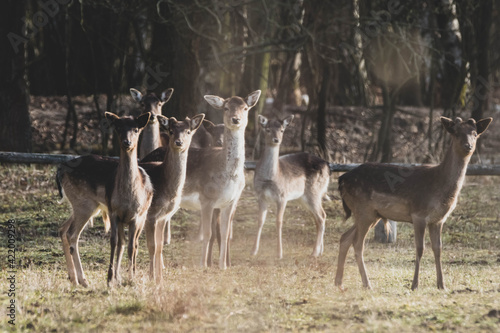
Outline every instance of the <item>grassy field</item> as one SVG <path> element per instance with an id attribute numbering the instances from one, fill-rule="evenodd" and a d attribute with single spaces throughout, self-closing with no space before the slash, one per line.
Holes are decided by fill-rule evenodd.
<path id="1" fill-rule="evenodd" d="M 420 290 L 410 291 L 415 256 L 412 225 L 398 224 L 398 242 L 388 245 L 374 243 L 370 232 L 365 253 L 366 264 L 374 290 L 363 290 L 352 249 L 348 256 L 343 293 L 333 285 L 340 234 L 351 226 L 351 221 L 344 222 L 337 190 L 336 175 L 332 176 L 330 196 L 332 200 L 324 204 L 328 216 L 324 255 L 317 259 L 310 258 L 315 238 L 315 226 L 307 212 L 291 202 L 285 214 L 284 234 L 284 260 L 276 260 L 276 236 L 273 209 L 264 228 L 259 256 L 250 257 L 257 226 L 257 204 L 252 192 L 251 175 L 236 214 L 231 255 L 233 266 L 224 272 L 216 268 L 202 269 L 198 266 L 202 247 L 194 240 L 198 230 L 198 213 L 181 210 L 174 218 L 172 244 L 164 248 L 165 265 L 164 282 L 158 286 L 150 282 L 146 273 L 149 263 L 143 234 L 138 258 L 139 274 L 135 281 L 126 280 L 123 286 L 110 289 L 105 283 L 109 253 L 109 237 L 98 218 L 94 227 L 83 232 L 80 244 L 83 265 L 91 285 L 87 288 L 72 286 L 68 280 L 58 230 L 59 226 L 69 215 L 68 203 L 59 204 L 54 178 L 55 167 L 0 166 L 0 219 L 2 226 L 0 249 L 1 312 L 0 331 L 73 332 L 85 331 L 124 332 L 140 331 L 145 332 L 229 331 L 254 332 L 309 331 L 372 332 L 389 330 L 398 332 L 457 331 L 461 332 L 500 331 L 500 177 L 469 177 L 460 197 L 458 206 L 445 224 L 443 235 L 443 265 L 447 290 L 441 291 L 436 288 L 436 276 L 433 256 L 427 237 L 420 278 Z M 13 220 L 16 231 L 16 251 L 15 296 L 9 297 L 8 227 L 7 220 Z M 15 328 L 8 323 L 7 308 L 13 298 L 16 305 Z M 125 258 L 122 267 L 126 268 L 128 262 Z"/>

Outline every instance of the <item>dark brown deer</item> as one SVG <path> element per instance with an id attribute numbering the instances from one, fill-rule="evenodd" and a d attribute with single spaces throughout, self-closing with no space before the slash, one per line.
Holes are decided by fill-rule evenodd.
<path id="1" fill-rule="evenodd" d="M 267 206 L 269 201 L 275 202 L 277 207 L 276 216 L 276 225 L 278 237 L 277 250 L 278 258 L 281 259 L 283 255 L 282 246 L 282 236 L 283 216 L 288 201 L 298 199 L 313 215 L 316 225 L 317 232 L 316 243 L 312 255 L 316 257 L 323 253 L 323 239 L 325 227 L 326 214 L 322 206 L 322 199 L 326 194 L 329 182 L 330 171 L 328 163 L 319 157 L 306 153 L 289 154 L 279 157 L 279 151 L 285 129 L 293 119 L 293 115 L 281 120 L 270 120 L 259 114 L 259 123 L 264 133 L 265 139 L 265 147 L 262 155 L 256 166 L 254 178 L 254 187 L 258 200 L 259 207 L 258 230 L 252 255 L 257 255 L 261 235 L 267 212 Z"/>
<path id="2" fill-rule="evenodd" d="M 347 220 L 352 214 L 355 224 L 341 236 L 335 284 L 341 288 L 346 257 L 349 247 L 353 246 L 357 263 L 364 287 L 371 288 L 370 282 L 367 275 L 363 258 L 364 243 L 367 232 L 381 219 L 385 221 L 389 219 L 413 224 L 415 235 L 416 252 L 415 271 L 411 289 L 415 290 L 418 286 L 419 267 L 424 248 L 424 236 L 426 227 L 428 227 L 437 270 L 437 288 L 445 289 L 441 264 L 441 252 L 442 248 L 441 235 L 443 225 L 449 215 L 454 209 L 465 178 L 467 166 L 474 151 L 478 137 L 485 131 L 493 118 L 482 119 L 477 122 L 472 119 L 465 121 L 459 118 L 452 120 L 441 116 L 442 125 L 452 136 L 451 144 L 442 162 L 435 166 L 419 166 L 403 169 L 397 166 L 385 164 L 364 164 L 339 177 L 339 188 Z"/>
<path id="3" fill-rule="evenodd" d="M 139 91 L 137 89 L 131 88 L 130 93 L 133 99 L 140 104 L 143 113 L 151 113 L 151 118 L 147 127 L 143 131 L 139 151 L 141 159 L 160 146 L 166 146 L 165 141 L 162 145 L 162 137 L 160 131 L 159 124 L 157 120 L 157 115 L 162 115 L 162 106 L 169 101 L 174 91 L 174 88 L 169 88 L 161 93 L 160 97 L 156 96 L 153 92 L 144 95 Z"/>
<path id="4" fill-rule="evenodd" d="M 120 145 L 120 158 L 113 182 L 109 182 L 106 191 L 106 200 L 110 218 L 111 233 L 110 242 L 111 246 L 110 263 L 108 273 L 108 285 L 114 282 L 121 283 L 120 267 L 125 241 L 125 226 L 128 226 L 129 232 L 128 254 L 129 264 L 129 272 L 132 280 L 136 269 L 136 260 L 139 237 L 142 231 L 153 196 L 153 187 L 149 177 L 143 169 L 139 167 L 137 157 L 137 146 L 140 133 L 147 124 L 150 118 L 150 113 L 143 114 L 137 118 L 129 117 L 122 117 L 106 112 L 105 117 L 118 134 Z M 116 263 L 113 261 L 116 253 Z"/>

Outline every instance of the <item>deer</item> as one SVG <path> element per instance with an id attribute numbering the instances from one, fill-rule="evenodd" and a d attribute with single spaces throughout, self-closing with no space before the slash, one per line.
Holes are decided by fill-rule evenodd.
<path id="1" fill-rule="evenodd" d="M 215 124 L 208 120 L 204 119 L 201 125 L 197 130 L 192 139 L 190 149 L 196 156 L 197 152 L 196 149 L 199 149 L 211 147 L 222 147 L 224 134 L 224 124 Z M 166 148 L 162 147 L 159 147 L 142 159 L 141 162 L 148 162 L 161 161 L 164 159 L 166 152 Z M 170 244 L 171 240 L 171 221 L 167 219 L 164 238 L 165 244 Z M 219 225 L 219 210 L 214 211 L 214 222 L 212 223 Z M 168 144 L 168 139 L 163 141 Z M 188 164 L 190 160 L 188 156 Z M 201 135 L 197 134 L 201 132 Z M 202 237 L 200 234 L 200 240 Z"/>
<path id="2" fill-rule="evenodd" d="M 130 88 L 130 93 L 132 97 L 142 108 L 144 113 L 151 112 L 151 118 L 148 125 L 143 132 L 139 151 L 141 160 L 157 148 L 162 147 L 167 147 L 169 138 L 167 134 L 160 132 L 160 128 L 156 116 L 162 114 L 162 106 L 170 100 L 174 91 L 174 88 L 169 88 L 162 92 L 159 98 L 153 92 L 143 95 L 138 89 Z M 199 127 L 191 141 L 190 147 L 197 148 L 204 148 L 214 146 L 222 146 L 222 140 L 224 129 L 224 124 L 215 124 L 208 120 L 204 119 L 201 127 Z M 158 161 L 162 160 L 163 156 L 160 156 Z"/>
<path id="3" fill-rule="evenodd" d="M 428 228 L 436 267 L 438 289 L 445 289 L 441 261 L 442 243 L 441 236 L 444 222 L 456 207 L 458 198 L 465 179 L 467 166 L 475 149 L 477 140 L 488 127 L 493 118 L 487 118 L 477 121 L 470 119 L 465 121 L 458 117 L 454 120 L 441 116 L 442 127 L 451 135 L 451 143 L 441 163 L 437 165 L 426 165 L 403 168 L 388 164 L 366 163 L 340 176 L 338 180 L 341 198 L 346 220 L 352 215 L 355 224 L 341 236 L 340 241 L 335 284 L 343 291 L 342 283 L 344 268 L 347 252 L 352 244 L 364 288 L 371 289 L 363 258 L 364 242 L 368 232 L 381 218 L 387 224 L 387 219 L 413 224 L 416 250 L 415 270 L 411 290 L 417 290 L 419 283 L 419 268 L 424 249 L 425 228 Z"/>
<path id="4" fill-rule="evenodd" d="M 184 187 L 180 207 L 185 209 L 200 210 L 201 214 L 201 228 L 202 252 L 201 267 L 208 267 L 210 262 L 209 257 L 211 245 L 214 241 L 211 225 L 217 225 L 217 218 L 220 213 L 221 238 L 219 265 L 220 269 L 226 269 L 230 262 L 228 255 L 229 239 L 232 217 L 244 186 L 244 162 L 245 158 L 244 139 L 244 134 L 248 119 L 248 111 L 257 104 L 261 91 L 257 89 L 245 98 L 235 96 L 225 99 L 212 95 L 204 96 L 205 100 L 213 107 L 224 112 L 224 131 L 222 147 L 210 147 L 203 149 L 190 148 L 188 157 L 186 181 Z M 145 158 L 143 162 L 154 161 L 165 154 L 165 149 L 159 148 Z M 170 221 L 166 221 L 168 231 Z"/>
<path id="5" fill-rule="evenodd" d="M 124 228 L 128 225 L 129 233 L 128 253 L 129 265 L 129 272 L 131 281 L 135 274 L 139 238 L 145 223 L 148 211 L 153 198 L 153 186 L 148 175 L 138 164 L 137 153 L 137 146 L 140 133 L 147 126 L 151 113 L 141 114 L 138 118 L 130 117 L 120 117 L 112 113 L 106 112 L 105 117 L 117 133 L 120 141 L 120 157 L 114 177 L 114 181 L 107 184 L 106 199 L 110 219 L 111 235 L 110 240 L 111 250 L 107 281 L 109 286 L 114 282 L 121 283 L 120 268 L 125 240 Z M 114 260 L 116 252 L 116 265 Z"/>
<path id="6" fill-rule="evenodd" d="M 276 220 L 276 225 L 278 237 L 277 248 L 277 257 L 281 260 L 283 256 L 282 243 L 282 235 L 283 217 L 287 203 L 291 200 L 298 200 L 312 213 L 316 226 L 317 233 L 316 242 L 311 256 L 318 257 L 323 253 L 323 241 L 325 226 L 326 214 L 322 206 L 322 200 L 328 189 L 330 170 L 328 162 L 318 157 L 305 152 L 280 156 L 279 152 L 285 130 L 295 117 L 291 115 L 281 120 L 277 119 L 271 120 L 259 114 L 258 120 L 265 137 L 265 147 L 262 155 L 256 166 L 254 177 L 254 188 L 258 201 L 259 212 L 258 219 L 258 229 L 252 253 L 255 257 L 258 253 L 261 234 L 266 219 L 268 202 L 273 201 L 277 205 Z"/>
<path id="7" fill-rule="evenodd" d="M 168 128 L 169 134 L 169 145 L 166 151 L 163 162 L 147 162 L 141 164 L 147 171 L 154 185 L 155 194 L 147 215 L 146 228 L 146 237 L 150 260 L 150 278 L 158 283 L 162 281 L 162 275 L 163 263 L 162 252 L 164 241 L 164 231 L 166 223 L 179 208 L 181 201 L 182 193 L 186 179 L 187 164 L 189 149 L 194 134 L 201 125 L 205 116 L 204 114 L 199 114 L 191 118 L 187 118 L 183 121 L 178 121 L 174 118 L 162 122 L 163 126 Z"/>
<path id="8" fill-rule="evenodd" d="M 167 146 L 166 140 L 168 140 L 168 137 L 161 136 L 159 124 L 157 120 L 157 115 L 162 115 L 162 106 L 170 100 L 174 91 L 174 88 L 169 88 L 163 91 L 159 97 L 153 92 L 144 95 L 138 90 L 130 87 L 130 93 L 134 101 L 136 101 L 143 109 L 143 113 L 151 113 L 151 117 L 148 126 L 143 131 L 139 150 L 141 159 L 160 146 Z"/>
<path id="9" fill-rule="evenodd" d="M 219 268 L 223 270 L 227 268 L 228 256 L 227 252 L 232 221 L 238 201 L 245 185 L 244 167 L 245 155 L 245 131 L 248 121 L 248 111 L 256 105 L 261 94 L 261 90 L 256 90 L 244 98 L 234 96 L 226 99 L 213 95 L 205 95 L 204 99 L 213 107 L 224 112 L 223 117 L 225 129 L 224 130 L 223 147 L 213 147 L 190 152 L 187 168 L 187 177 L 182 196 L 181 207 L 191 209 L 201 210 L 201 218 L 202 248 L 201 267 L 208 267 L 208 256 L 210 241 L 212 234 L 212 218 L 216 209 L 220 209 L 220 228 L 221 238 L 219 262 Z"/>
<path id="10" fill-rule="evenodd" d="M 104 218 L 108 213 L 107 189 L 110 188 L 109 182 L 114 182 L 114 176 L 118 167 L 118 161 L 111 158 L 94 155 L 85 155 L 63 163 L 58 168 L 56 179 L 60 194 L 63 200 L 68 200 L 72 208 L 72 216 L 62 224 L 59 232 L 62 242 L 70 281 L 76 285 L 89 286 L 83 270 L 78 249 L 78 242 L 81 232 L 90 219 L 102 210 L 106 233 L 110 228 L 110 220 Z M 167 188 L 170 179 L 183 178 L 184 168 L 176 169 L 170 166 L 175 164 L 182 165 L 178 160 L 185 157 L 183 148 L 188 145 L 196 129 L 191 126 L 191 119 L 187 118 L 183 121 L 184 125 L 179 125 L 176 119 L 158 115 L 159 124 L 166 130 L 170 138 L 169 154 L 164 154 L 165 158 L 162 163 L 140 163 L 139 165 L 144 168 L 152 180 L 154 192 L 152 200 L 158 191 L 158 187 Z M 172 171 L 169 178 L 163 178 L 161 183 L 155 178 L 159 171 L 158 164 Z M 182 141 L 181 148 L 176 143 L 179 139 Z M 203 114 L 198 116 L 198 120 L 204 118 Z M 169 123 L 178 125 L 170 127 Z M 177 194 L 178 190 L 171 192 Z"/>

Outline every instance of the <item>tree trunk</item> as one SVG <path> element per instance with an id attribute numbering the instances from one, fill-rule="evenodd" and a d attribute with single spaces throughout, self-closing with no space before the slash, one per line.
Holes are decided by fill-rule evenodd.
<path id="1" fill-rule="evenodd" d="M 31 124 L 28 107 L 29 101 L 29 94 L 26 82 L 25 71 L 25 43 L 27 40 L 24 36 L 22 17 L 26 16 L 26 1 L 22 0 L 7 0 L 6 7 L 1 11 L 0 18 L 0 34 L 2 37 L 0 57 L 0 150 L 5 151 L 31 152 L 32 148 L 32 141 Z"/>
<path id="2" fill-rule="evenodd" d="M 489 81 L 490 65 L 489 57 L 490 43 L 490 31 L 492 20 L 493 5 L 492 0 L 484 0 L 477 3 L 479 7 L 475 16 L 477 17 L 475 27 L 476 43 L 477 43 L 475 51 L 477 67 L 477 76 L 474 83 L 474 94 L 472 98 L 476 100 L 476 103 L 473 103 L 471 117 L 475 119 L 476 121 L 482 119 L 485 112 L 488 108 L 488 99 L 491 88 Z"/>
<path id="3" fill-rule="evenodd" d="M 317 122 L 317 138 L 319 147 L 323 158 L 329 160 L 328 150 L 326 136 L 326 106 L 330 89 L 330 65 L 324 62 L 323 63 L 322 81 L 318 97 Z"/>

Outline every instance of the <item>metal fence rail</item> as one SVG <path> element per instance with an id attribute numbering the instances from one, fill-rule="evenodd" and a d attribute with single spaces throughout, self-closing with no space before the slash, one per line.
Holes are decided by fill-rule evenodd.
<path id="1" fill-rule="evenodd" d="M 79 156 L 80 155 L 54 154 L 24 153 L 14 152 L 0 152 L 0 163 L 31 164 L 58 164 L 70 160 Z M 468 164 L 467 175 L 500 175 L 500 165 L 490 165 Z M 331 172 L 347 172 L 361 165 L 356 163 L 348 164 L 331 163 L 329 164 Z M 245 168 L 248 170 L 254 170 L 256 165 L 256 161 L 245 161 Z M 403 169 L 413 166 L 417 166 L 420 164 L 408 164 L 394 163 L 394 165 L 400 166 Z"/>

